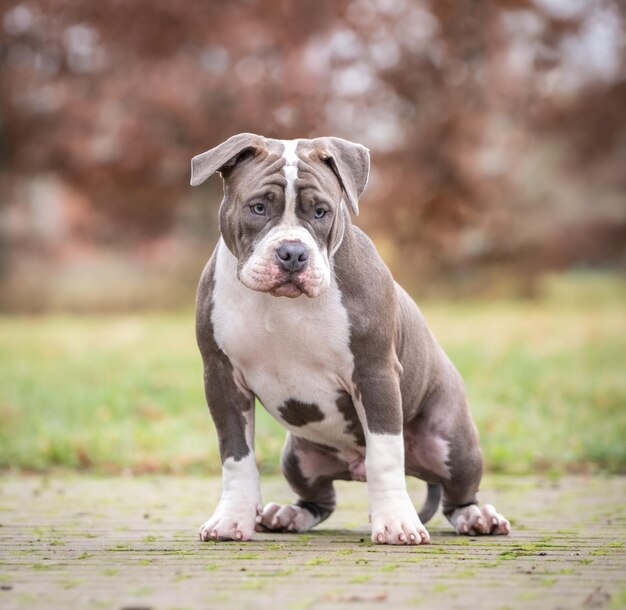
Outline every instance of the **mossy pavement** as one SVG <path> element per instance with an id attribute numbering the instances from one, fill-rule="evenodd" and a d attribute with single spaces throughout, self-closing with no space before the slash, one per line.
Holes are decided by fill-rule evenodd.
<path id="1" fill-rule="evenodd" d="M 255 609 L 440 608 L 513 609 L 626 608 L 626 477 L 570 477 L 558 479 L 503 476 L 485 478 L 480 499 L 492 502 L 512 521 L 513 531 L 509 537 L 456 537 L 440 514 L 429 524 L 433 544 L 422 547 L 382 547 L 369 543 L 365 484 L 338 483 L 339 508 L 329 520 L 308 534 L 260 534 L 249 543 L 201 543 L 196 532 L 219 497 L 219 478 L 153 476 L 108 478 L 71 474 L 29 476 L 8 473 L 0 477 L 0 608 L 77 608 L 173 610 L 203 608 Z M 263 477 L 264 500 L 288 501 L 292 496 L 281 477 Z M 410 489 L 417 505 L 425 492 L 423 484 L 410 479 Z"/>

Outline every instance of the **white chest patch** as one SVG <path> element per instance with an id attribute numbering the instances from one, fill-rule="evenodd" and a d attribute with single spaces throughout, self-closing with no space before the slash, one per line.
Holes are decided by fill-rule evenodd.
<path id="1" fill-rule="evenodd" d="M 236 379 L 257 396 L 267 410 L 286 427 L 299 436 L 349 452 L 357 448 L 354 436 L 345 431 L 347 422 L 337 406 L 337 401 L 342 392 L 351 393 L 353 366 L 353 357 L 349 347 L 350 336 L 348 315 L 341 302 L 341 295 L 333 279 L 329 288 L 320 297 L 312 298 L 303 295 L 295 299 L 276 297 L 247 288 L 236 277 L 237 260 L 221 240 L 217 254 L 213 299 L 212 321 L 217 344 L 229 358 L 235 370 Z M 299 415 L 287 416 L 285 410 L 297 403 L 306 405 Z M 297 420 L 299 416 L 305 417 L 306 423 Z"/>

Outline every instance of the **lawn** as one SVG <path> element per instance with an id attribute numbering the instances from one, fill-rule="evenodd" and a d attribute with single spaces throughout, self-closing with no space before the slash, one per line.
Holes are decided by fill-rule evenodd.
<path id="1" fill-rule="evenodd" d="M 0 317 L 0 466 L 40 471 L 51 467 L 90 468 L 102 472 L 116 472 L 128 469 L 138 472 L 219 472 L 216 436 L 203 397 L 201 363 L 194 337 L 193 312 L 114 316 L 88 316 Z M 466 380 L 471 408 L 480 430 L 487 469 L 506 473 L 585 471 L 626 472 L 626 282 L 622 276 L 579 274 L 548 279 L 541 298 L 531 301 L 421 302 L 430 326 Z M 263 470 L 275 472 L 284 436 L 283 428 L 258 406 L 257 427 L 257 455 Z"/>

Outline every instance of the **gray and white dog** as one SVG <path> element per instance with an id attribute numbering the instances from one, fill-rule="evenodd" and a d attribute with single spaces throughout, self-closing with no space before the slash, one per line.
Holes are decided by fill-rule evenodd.
<path id="1" fill-rule="evenodd" d="M 197 339 L 203 360 L 206 397 L 218 433 L 224 488 L 214 515 L 200 528 L 201 540 L 250 540 L 255 530 L 304 532 L 327 518 L 335 508 L 334 479 L 367 481 L 373 542 L 383 544 L 428 544 L 429 535 L 423 524 L 436 512 L 443 490 L 443 512 L 459 534 L 508 534 L 510 523 L 490 505 L 478 506 L 476 495 L 482 473 L 482 458 L 477 432 L 468 410 L 463 381 L 430 332 L 417 305 L 393 279 L 369 238 L 351 223 L 349 207 L 355 214 L 369 175 L 369 151 L 363 146 L 333 137 L 284 141 L 241 133 L 192 160 L 191 185 L 199 185 L 217 171 L 224 180 L 224 196 L 219 212 L 221 238 L 201 277 L 197 298 Z M 282 471 L 297 497 L 293 505 L 262 504 L 254 448 L 254 397 L 288 430 L 282 457 Z M 406 490 L 405 473 L 428 482 L 427 501 L 419 516 Z"/>

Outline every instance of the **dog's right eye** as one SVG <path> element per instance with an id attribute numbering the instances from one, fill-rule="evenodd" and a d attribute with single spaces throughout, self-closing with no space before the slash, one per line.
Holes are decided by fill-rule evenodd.
<path id="1" fill-rule="evenodd" d="M 257 203 L 250 206 L 252 212 L 258 215 L 265 215 L 266 208 L 265 204 L 261 203 Z"/>

